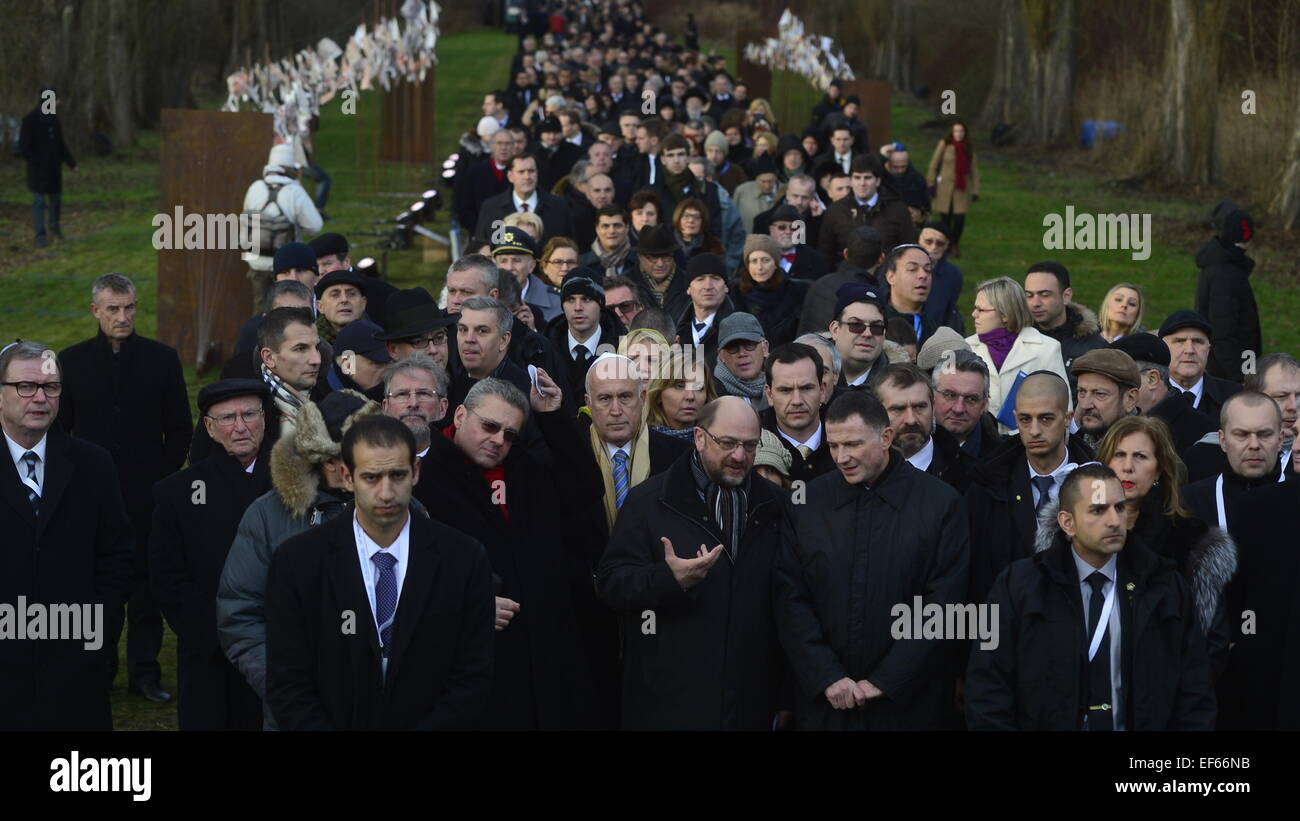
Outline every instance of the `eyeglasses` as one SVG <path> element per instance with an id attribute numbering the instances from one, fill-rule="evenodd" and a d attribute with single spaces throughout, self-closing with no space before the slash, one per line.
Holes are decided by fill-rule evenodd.
<path id="1" fill-rule="evenodd" d="M 208 415 L 207 418 L 211 419 L 220 427 L 230 427 L 234 426 L 237 420 L 242 420 L 245 425 L 251 425 L 263 416 L 264 410 L 260 408 L 255 410 L 248 410 L 238 413 L 228 413 L 217 416 Z"/>
<path id="2" fill-rule="evenodd" d="M 758 347 L 759 343 L 755 341 L 741 340 L 723 346 L 723 350 L 730 354 L 735 354 L 741 351 L 748 353 L 752 352 Z"/>
<path id="3" fill-rule="evenodd" d="M 751 440 L 742 440 L 726 437 L 720 439 L 701 426 L 699 429 L 704 432 L 725 452 L 729 453 L 733 451 L 738 447 L 742 447 L 747 454 L 754 454 L 761 441 L 757 439 Z"/>
<path id="4" fill-rule="evenodd" d="M 552 258 L 547 260 L 545 264 L 549 265 L 553 265 L 571 268 L 578 266 L 578 259 L 572 259 L 574 260 Z"/>
<path id="5" fill-rule="evenodd" d="M 625 302 L 616 303 L 612 306 L 613 310 L 618 313 L 629 313 L 640 307 L 640 303 L 634 300 L 624 301 Z"/>
<path id="6" fill-rule="evenodd" d="M 418 349 L 426 348 L 431 345 L 442 345 L 447 343 L 447 333 L 443 331 L 434 334 L 430 336 L 421 336 L 413 337 L 402 340 L 405 344 L 410 345 Z"/>
<path id="7" fill-rule="evenodd" d="M 468 411 L 477 418 L 482 429 L 490 436 L 494 436 L 498 433 L 502 433 L 506 443 L 513 443 L 519 438 L 519 432 L 510 428 L 505 427 L 500 423 L 486 419 L 467 406 Z"/>
<path id="8" fill-rule="evenodd" d="M 26 381 L 12 382 L 7 381 L 0 384 L 14 386 L 19 397 L 26 398 L 31 398 L 35 396 L 37 389 L 43 389 L 47 398 L 57 398 L 61 393 L 62 383 L 58 381 L 39 383 Z"/>
<path id="9" fill-rule="evenodd" d="M 661 256 L 657 255 L 642 254 L 639 258 L 645 261 L 647 265 L 654 266 L 666 266 L 670 264 L 674 261 L 673 255 L 665 255 Z"/>
<path id="10" fill-rule="evenodd" d="M 977 405 L 986 400 L 983 396 L 975 394 L 961 394 L 951 390 L 944 389 L 936 392 L 947 402 L 954 403 L 959 399 L 966 405 L 971 406 Z"/>
<path id="11" fill-rule="evenodd" d="M 869 330 L 872 335 L 877 336 L 884 336 L 887 328 L 886 323 L 877 321 L 875 322 L 866 322 L 853 320 L 841 323 L 854 335 L 860 335 Z"/>
<path id="12" fill-rule="evenodd" d="M 414 391 L 406 390 L 390 392 L 385 395 L 389 398 L 401 402 L 407 402 L 413 395 L 418 401 L 423 402 L 431 401 L 435 396 L 440 397 L 446 397 L 445 393 L 435 391 L 427 389 L 419 389 Z"/>

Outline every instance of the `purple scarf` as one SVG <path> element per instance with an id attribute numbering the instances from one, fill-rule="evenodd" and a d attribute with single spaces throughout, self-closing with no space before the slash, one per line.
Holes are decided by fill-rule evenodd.
<path id="1" fill-rule="evenodd" d="M 1019 335 L 1004 328 L 999 328 L 992 331 L 978 334 L 979 340 L 987 345 L 992 359 L 997 370 L 1001 370 L 1002 365 Z"/>

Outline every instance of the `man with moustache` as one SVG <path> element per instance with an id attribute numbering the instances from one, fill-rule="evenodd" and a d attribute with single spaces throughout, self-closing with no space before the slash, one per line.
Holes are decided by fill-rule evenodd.
<path id="1" fill-rule="evenodd" d="M 422 459 L 427 455 L 434 430 L 447 414 L 448 377 L 446 371 L 434 360 L 426 355 L 417 353 L 388 365 L 383 372 L 384 397 L 382 407 L 384 413 L 402 422 L 411 430 L 417 445 L 417 458 Z M 417 481 L 415 496 L 421 495 Z"/>
<path id="2" fill-rule="evenodd" d="M 770 407 L 759 413 L 764 429 L 774 432 L 791 458 L 790 479 L 806 482 L 835 469 L 821 419 L 829 386 L 823 378 L 825 366 L 817 350 L 805 344 L 789 343 L 773 350 L 764 364 L 766 386 L 764 390 Z"/>
<path id="3" fill-rule="evenodd" d="M 1075 415 L 1085 442 L 1095 451 L 1112 424 L 1135 411 L 1141 382 L 1137 367 L 1129 355 L 1120 350 L 1109 348 L 1098 348 L 1075 358 L 1071 366 L 1071 374 L 1077 385 L 1077 397 Z"/>
<path id="4" fill-rule="evenodd" d="M 772 568 L 780 546 L 779 522 L 785 493 L 751 471 L 762 428 L 751 406 L 737 397 L 723 397 L 704 406 L 696 423 L 692 451 L 630 492 L 599 565 L 597 587 L 600 597 L 620 614 L 624 646 L 623 728 L 647 730 L 770 730 L 782 707 L 780 694 L 786 671 L 773 616 Z"/>
<path id="5" fill-rule="evenodd" d="M 897 639 L 892 628 L 899 602 L 940 606 L 966 599 L 970 548 L 962 498 L 942 481 L 915 468 L 891 447 L 895 435 L 883 405 L 867 392 L 849 392 L 834 400 L 826 414 L 826 433 L 837 470 L 811 481 L 804 503 L 787 505 L 775 583 L 777 629 L 796 678 L 795 718 L 799 728 L 855 730 L 937 729 L 949 712 L 952 696 L 945 641 L 921 638 Z"/>
<path id="6" fill-rule="evenodd" d="M 934 391 L 926 374 L 915 363 L 891 363 L 873 378 L 872 388 L 889 415 L 890 425 L 895 431 L 894 443 L 908 462 L 918 469 L 943 480 L 960 494 L 964 494 L 969 485 L 969 473 L 976 461 L 961 449 L 955 438 L 935 422 Z"/>
<path id="7" fill-rule="evenodd" d="M 1214 730 L 1216 713 L 1212 675 L 1191 592 L 1171 561 L 1163 560 L 1126 529 L 1126 500 L 1118 478 L 1110 468 L 1094 462 L 1075 469 L 1065 480 L 1060 493 L 1060 510 L 1050 527 L 1051 543 L 1031 558 L 1018 559 L 998 575 L 987 600 L 997 606 L 999 643 L 991 648 L 973 647 L 965 687 L 966 717 L 970 729 L 1011 730 Z"/>

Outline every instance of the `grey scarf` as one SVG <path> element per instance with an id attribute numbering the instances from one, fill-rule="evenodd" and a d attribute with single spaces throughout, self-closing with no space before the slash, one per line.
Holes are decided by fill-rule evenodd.
<path id="1" fill-rule="evenodd" d="M 616 276 L 621 273 L 621 268 L 632 248 L 630 238 L 626 236 L 623 243 L 612 252 L 605 252 L 600 244 L 599 238 L 593 240 L 591 250 L 596 256 L 608 277 Z"/>
<path id="2" fill-rule="evenodd" d="M 734 563 L 746 521 L 750 486 L 750 479 L 748 474 L 741 486 L 733 488 L 721 486 L 710 479 L 704 469 L 698 451 L 692 451 L 690 462 L 693 477 L 697 488 L 724 540 L 723 545 Z"/>
<path id="3" fill-rule="evenodd" d="M 754 379 L 748 381 L 742 380 L 735 376 L 720 359 L 715 367 L 714 374 L 715 379 L 726 389 L 726 394 L 747 398 L 757 404 L 763 403 L 764 395 L 765 377 L 761 374 Z"/>

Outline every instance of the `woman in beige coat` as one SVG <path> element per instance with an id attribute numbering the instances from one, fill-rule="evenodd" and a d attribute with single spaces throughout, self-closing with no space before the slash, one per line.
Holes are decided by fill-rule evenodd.
<path id="1" fill-rule="evenodd" d="M 962 121 L 956 119 L 951 126 L 948 134 L 937 144 L 927 171 L 927 182 L 932 197 L 931 212 L 938 215 L 947 228 L 951 242 L 950 255 L 960 257 L 959 244 L 970 203 L 979 200 L 979 177 L 975 151 L 968 130 Z"/>
<path id="2" fill-rule="evenodd" d="M 980 283 L 977 289 L 972 315 L 977 333 L 966 338 L 972 350 L 984 360 L 990 373 L 988 412 L 997 417 L 1020 372 L 1027 374 L 1040 370 L 1052 371 L 1068 381 L 1059 342 L 1039 332 L 1034 326 L 1022 286 L 1008 276 Z M 1011 433 L 1015 428 L 1000 424 L 1001 433 Z"/>

